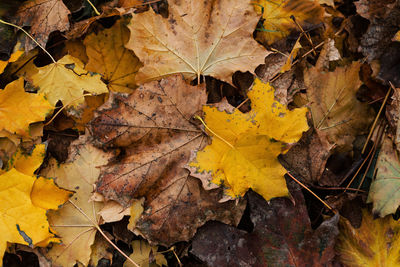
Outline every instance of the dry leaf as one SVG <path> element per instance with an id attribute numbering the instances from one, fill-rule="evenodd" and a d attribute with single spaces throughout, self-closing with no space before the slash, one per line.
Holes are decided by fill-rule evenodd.
<path id="1" fill-rule="evenodd" d="M 262 29 L 258 29 L 257 34 L 257 38 L 264 43 L 271 44 L 289 35 L 290 31 L 297 29 L 296 23 L 291 18 L 292 15 L 296 20 L 296 22 L 304 27 L 308 23 L 317 24 L 322 22 L 324 10 L 316 0 L 256 0 L 254 3 L 254 7 L 258 14 L 260 14 L 264 20 Z"/>
<path id="2" fill-rule="evenodd" d="M 24 53 L 24 50 L 20 47 L 21 45 L 22 44 L 18 43 L 17 44 L 14 48 L 14 52 L 13 52 L 8 60 L 4 61 L 0 60 L 0 74 L 3 73 L 4 70 L 8 64 L 9 63 L 17 61 Z"/>
<path id="3" fill-rule="evenodd" d="M 62 32 L 68 30 L 70 26 L 68 16 L 70 12 L 64 4 L 62 0 L 31 0 L 29 1 L 25 1 L 19 8 L 16 15 L 17 16 L 16 23 L 20 26 L 30 26 L 30 34 L 45 48 L 49 35 L 54 31 L 58 31 Z M 28 40 L 25 46 L 25 50 L 28 51 L 34 48 L 37 45 L 29 39 Z"/>
<path id="4" fill-rule="evenodd" d="M 19 135 L 28 136 L 30 135 L 29 130 L 29 124 L 38 121 L 43 121 L 48 113 L 53 110 L 53 106 L 46 100 L 43 94 L 32 94 L 24 91 L 24 82 L 23 78 L 19 78 L 19 79 L 7 85 L 4 90 L 0 91 L 0 130 L 4 129 L 11 133 L 15 133 Z"/>
<path id="5" fill-rule="evenodd" d="M 136 86 L 135 77 L 137 72 L 142 65 L 139 60 L 132 51 L 125 48 L 124 46 L 129 38 L 129 32 L 124 19 L 119 19 L 111 28 L 102 30 L 98 33 L 92 33 L 87 36 L 84 41 L 86 48 L 86 52 L 89 59 L 88 63 L 85 67 L 87 70 L 101 74 L 110 91 L 119 92 L 130 92 L 138 86 Z"/>
<path id="6" fill-rule="evenodd" d="M 391 216 L 387 216 L 384 218 L 374 219 L 372 215 L 367 210 L 363 210 L 363 217 L 361 227 L 357 229 L 354 229 L 348 220 L 342 217 L 340 223 L 340 231 L 339 240 L 337 244 L 337 250 L 341 261 L 345 266 L 358 267 L 396 267 L 400 266 L 400 239 L 398 238 L 400 233 L 400 226 L 399 222 L 394 220 Z"/>
<path id="7" fill-rule="evenodd" d="M 70 55 L 66 55 L 55 63 L 39 68 L 39 71 L 31 77 L 34 85 L 39 87 L 39 92 L 44 94 L 52 105 L 55 105 L 60 99 L 64 105 L 71 105 L 75 107 L 84 102 L 84 98 L 83 95 L 84 91 L 95 94 L 100 94 L 109 92 L 106 86 L 101 80 L 100 76 L 84 70 L 82 62 L 78 59 L 74 58 Z"/>
<path id="8" fill-rule="evenodd" d="M 382 217 L 384 217 L 389 214 L 395 213 L 400 204 L 400 166 L 398 152 L 394 149 L 393 144 L 390 138 L 386 137 L 383 142 L 379 155 L 376 167 L 377 169 L 376 177 L 371 184 L 367 202 L 373 203 L 373 214 Z"/>
<path id="9" fill-rule="evenodd" d="M 209 173 L 208 179 L 202 184 L 215 183 L 224 186 L 227 195 L 235 198 L 243 196 L 250 187 L 268 200 L 274 197 L 286 196 L 288 193 L 283 175 L 287 172 L 280 164 L 277 158 L 282 151 L 284 143 L 293 143 L 299 140 L 303 132 L 308 129 L 306 117 L 307 109 L 303 108 L 290 111 L 287 107 L 274 100 L 274 90 L 269 84 L 265 84 L 256 79 L 248 96 L 251 101 L 252 111 L 245 115 L 236 109 L 232 114 L 221 112 L 216 108 L 204 107 L 205 121 L 209 133 L 212 137 L 212 144 L 197 153 L 196 160 L 190 164 L 192 175 L 196 177 L 200 175 L 203 179 L 203 173 Z"/>
<path id="10" fill-rule="evenodd" d="M 146 197 L 145 210 L 142 216 L 136 224 L 137 230 L 152 243 L 158 243 L 167 246 L 179 241 L 187 241 L 194 235 L 196 228 L 204 224 L 207 220 L 214 219 L 236 224 L 244 207 L 242 203 L 235 208 L 233 202 L 218 204 L 220 196 L 219 191 L 205 192 L 197 179 L 189 176 L 189 172 L 184 167 L 189 159 L 192 150 L 200 149 L 205 141 L 205 137 L 202 133 L 191 121 L 192 116 L 201 109 L 206 100 L 205 90 L 203 86 L 189 86 L 180 75 L 169 77 L 158 82 L 147 83 L 137 89 L 130 95 L 111 93 L 108 101 L 98 111 L 97 116 L 91 123 L 91 130 L 96 139 L 96 143 L 104 147 L 124 147 L 124 155 L 103 168 L 96 189 L 107 198 L 115 200 L 127 206 L 135 198 Z"/>
<path id="11" fill-rule="evenodd" d="M 345 149 L 350 148 L 355 137 L 356 136 L 367 132 L 369 126 L 373 119 L 373 110 L 365 103 L 360 102 L 356 97 L 356 93 L 361 85 L 359 74 L 361 63 L 355 61 L 350 65 L 343 67 L 337 67 L 332 73 L 326 70 L 322 67 L 324 56 L 321 52 L 320 58 L 316 66 L 305 71 L 304 80 L 307 87 L 307 94 L 315 128 L 328 135 L 328 140 L 333 143 Z"/>
<path id="12" fill-rule="evenodd" d="M 165 258 L 163 254 L 157 252 L 157 247 L 155 246 L 150 246 L 146 241 L 142 240 L 136 240 L 132 242 L 133 253 L 128 257 L 130 258 L 141 267 L 148 267 L 152 266 L 154 267 L 153 261 L 155 262 L 156 266 L 161 266 L 163 265 L 168 266 L 167 260 Z M 127 267 L 133 267 L 134 265 L 129 261 L 125 261 L 124 265 L 122 266 Z"/>
<path id="13" fill-rule="evenodd" d="M 152 10 L 138 14 L 133 14 L 129 28 L 131 32 L 131 37 L 126 47 L 133 50 L 140 60 L 144 63 L 144 67 L 139 70 L 136 79 L 140 84 L 150 80 L 155 80 L 170 74 L 182 73 L 188 79 L 200 78 L 200 76 L 211 76 L 232 84 L 231 75 L 236 71 L 253 71 L 258 65 L 263 63 L 265 58 L 269 53 L 251 37 L 259 18 L 248 1 L 236 0 L 201 1 L 195 0 L 182 1 L 172 0 L 169 4 L 169 18 L 165 19 L 156 14 Z"/>
<path id="14" fill-rule="evenodd" d="M 97 230 L 89 218 L 98 224 L 100 217 L 97 212 L 102 208 L 103 204 L 89 200 L 94 189 L 94 184 L 97 180 L 100 170 L 96 167 L 106 164 L 112 154 L 103 152 L 90 144 L 86 136 L 82 136 L 72 143 L 70 147 L 69 157 L 67 163 L 59 164 L 53 159 L 51 159 L 47 168 L 42 171 L 45 176 L 55 178 L 58 186 L 75 192 L 68 202 L 62 206 L 59 210 L 48 213 L 49 222 L 52 228 L 56 230 L 62 241 L 62 244 L 54 244 L 46 254 L 52 261 L 53 266 L 72 266 L 79 261 L 86 266 L 89 262 L 91 253 L 91 245 L 93 244 Z M 87 214 L 88 218 L 83 213 Z"/>

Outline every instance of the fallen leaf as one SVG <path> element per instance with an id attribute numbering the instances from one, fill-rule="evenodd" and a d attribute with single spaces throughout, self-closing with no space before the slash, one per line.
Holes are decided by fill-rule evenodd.
<path id="1" fill-rule="evenodd" d="M 344 149 L 351 147 L 356 135 L 360 135 L 367 132 L 369 126 L 373 119 L 373 111 L 368 104 L 360 102 L 356 96 L 357 91 L 362 84 L 359 78 L 359 74 L 361 62 L 352 62 L 352 64 L 342 67 L 338 67 L 332 72 L 325 70 L 322 65 L 324 64 L 324 56 L 321 51 L 320 58 L 316 66 L 305 71 L 304 76 L 304 81 L 307 88 L 307 95 L 313 119 L 314 127 L 328 136 L 328 140 Z"/>
<path id="2" fill-rule="evenodd" d="M 4 90 L 0 91 L 0 130 L 4 129 L 11 133 L 14 133 L 25 136 L 29 136 L 29 124 L 35 122 L 44 120 L 48 114 L 53 108 L 45 98 L 43 94 L 32 94 L 24 91 L 24 82 L 23 78 L 19 78 L 19 79 L 7 85 Z"/>
<path id="3" fill-rule="evenodd" d="M 146 241 L 142 240 L 136 240 L 132 242 L 133 253 L 128 256 L 141 267 L 160 266 L 164 265 L 168 266 L 167 260 L 166 259 L 163 254 L 157 252 L 157 246 L 150 246 Z M 123 266 L 126 267 L 130 267 L 134 266 L 131 262 L 127 261 L 126 260 Z"/>
<path id="4" fill-rule="evenodd" d="M 62 241 L 62 244 L 54 244 L 45 255 L 52 260 L 53 266 L 72 266 L 79 261 L 86 266 L 89 262 L 91 253 L 91 245 L 93 244 L 97 230 L 93 224 L 88 218 L 99 224 L 100 217 L 97 212 L 102 208 L 103 204 L 98 202 L 90 201 L 91 195 L 94 189 L 94 184 L 97 180 L 100 170 L 96 167 L 106 164 L 112 154 L 104 152 L 92 146 L 85 135 L 72 143 L 70 147 L 69 157 L 66 163 L 60 165 L 53 159 L 49 160 L 49 165 L 41 173 L 48 177 L 54 177 L 58 186 L 75 192 L 68 202 L 56 211 L 52 211 L 48 213 L 48 219 L 51 227 L 56 230 Z M 88 217 L 82 214 L 85 213 Z"/>
<path id="5" fill-rule="evenodd" d="M 395 41 L 400 42 L 400 31 L 398 31 L 395 35 L 392 40 Z"/>
<path id="6" fill-rule="evenodd" d="M 20 172 L 31 176 L 34 174 L 35 170 L 39 168 L 43 161 L 46 152 L 46 148 L 45 144 L 39 144 L 34 147 L 30 153 L 25 154 L 20 146 L 14 155 L 13 155 L 11 159 L 8 163 L 5 169 L 8 171 L 14 168 Z"/>
<path id="7" fill-rule="evenodd" d="M 296 177 L 301 177 L 308 183 L 318 183 L 325 169 L 325 166 L 329 157 L 332 153 L 333 145 L 329 143 L 326 137 L 323 133 L 317 133 L 317 130 L 313 129 L 305 134 L 298 143 L 291 147 L 287 153 L 281 156 L 282 162 L 286 169 L 294 172 Z"/>
<path id="8" fill-rule="evenodd" d="M 230 114 L 217 109 L 205 106 L 203 109 L 208 132 L 212 137 L 212 144 L 197 153 L 196 160 L 189 164 L 193 176 L 198 176 L 205 172 L 210 174 L 207 181 L 203 181 L 203 184 L 214 183 L 224 186 L 227 195 L 235 198 L 243 196 L 250 187 L 268 200 L 274 197 L 287 196 L 288 192 L 286 187 L 286 183 L 283 176 L 286 172 L 277 159 L 278 155 L 282 153 L 284 143 L 295 143 L 308 128 L 306 117 L 307 109 L 303 108 L 290 111 L 287 107 L 274 100 L 274 90 L 269 84 L 265 84 L 256 78 L 253 86 L 248 95 L 251 102 L 252 110 L 245 114 L 237 110 Z"/>
<path id="9" fill-rule="evenodd" d="M 14 52 L 13 52 L 8 60 L 4 61 L 0 60 L 0 74 L 3 73 L 4 70 L 8 64 L 9 63 L 17 61 L 21 55 L 22 56 L 24 54 L 24 50 L 20 47 L 21 45 L 22 44 L 18 43 L 17 44 L 14 48 Z"/>
<path id="10" fill-rule="evenodd" d="M 400 240 L 398 237 L 400 233 L 400 226 L 399 222 L 394 220 L 391 216 L 387 216 L 384 218 L 374 219 L 372 215 L 367 210 L 363 210 L 363 217 L 361 227 L 357 229 L 353 228 L 349 221 L 343 218 L 340 221 L 340 234 L 336 248 L 341 261 L 345 266 L 364 267 L 375 267 L 380 266 L 391 267 L 400 266 Z"/>
<path id="11" fill-rule="evenodd" d="M 105 202 L 104 207 L 97 213 L 101 216 L 105 223 L 119 221 L 126 215 L 130 215 L 130 207 L 126 208 L 125 209 L 122 205 L 115 201 L 109 201 Z"/>
<path id="12" fill-rule="evenodd" d="M 269 53 L 251 37 L 259 18 L 255 13 L 252 6 L 248 1 L 236 0 L 201 1 L 193 0 L 186 1 L 172 0 L 169 4 L 169 15 L 168 19 L 161 18 L 151 10 L 141 14 L 133 14 L 131 22 L 128 26 L 131 32 L 130 40 L 125 46 L 133 51 L 145 65 L 139 71 L 136 77 L 137 83 L 143 83 L 150 80 L 155 80 L 171 74 L 182 73 L 188 79 L 200 78 L 200 76 L 211 76 L 232 84 L 231 75 L 236 71 L 253 71 L 258 65 L 263 63 L 265 58 Z"/>
<path id="13" fill-rule="evenodd" d="M 390 138 L 386 137 L 380 151 L 376 167 L 377 169 L 376 178 L 372 181 L 367 202 L 373 203 L 373 214 L 383 217 L 391 213 L 395 213 L 400 204 L 400 167 L 399 158 L 396 149 L 393 148 L 393 144 Z"/>
<path id="14" fill-rule="evenodd" d="M 247 193 L 249 206 L 250 218 L 255 228 L 250 233 L 220 223 L 214 222 L 208 224 L 198 230 L 192 242 L 192 248 L 190 252 L 210 266 L 331 266 L 335 253 L 334 249 L 335 239 L 338 234 L 337 224 L 339 219 L 339 214 L 323 222 L 316 230 L 312 230 L 305 203 L 300 187 L 292 182 L 288 184 L 294 202 L 287 198 L 273 198 L 268 205 L 266 200 L 252 191 Z"/>
<path id="15" fill-rule="evenodd" d="M 31 247 L 36 245 L 47 246 L 50 241 L 56 241 L 54 234 L 50 232 L 50 227 L 47 221 L 46 215 L 47 209 L 40 206 L 36 206 L 32 201 L 32 188 L 37 181 L 36 177 L 24 174 L 14 169 L 12 169 L 0 176 L 0 200 L 1 228 L 6 230 L 2 231 L 0 238 L 0 255 L 1 261 L 8 243 L 17 243 L 29 245 Z M 43 190 L 42 193 L 49 194 L 58 198 L 46 198 L 51 202 L 41 203 L 48 207 L 56 208 L 67 200 L 69 193 L 68 191 L 61 190 L 58 192 Z M 52 186 L 51 190 L 55 189 Z M 63 195 L 56 195 L 58 193 Z"/>
<path id="16" fill-rule="evenodd" d="M 22 27 L 26 26 L 30 26 L 30 33 L 35 39 L 38 42 L 45 48 L 49 35 L 54 31 L 58 31 L 63 32 L 69 29 L 70 26 L 68 16 L 70 12 L 64 4 L 62 0 L 32 0 L 30 1 L 25 1 L 19 8 L 16 15 L 16 24 Z M 28 38 L 25 47 L 26 52 L 32 49 L 37 45 Z"/>
<path id="17" fill-rule="evenodd" d="M 228 223 L 237 224 L 244 209 L 243 201 L 236 206 L 233 202 L 218 204 L 221 195 L 219 189 L 207 192 L 203 189 L 199 180 L 190 176 L 185 166 L 189 159 L 191 151 L 202 147 L 205 141 L 205 137 L 202 133 L 191 121 L 192 116 L 198 112 L 206 101 L 206 94 L 203 86 L 193 86 L 186 84 L 181 75 L 174 75 L 157 82 L 147 83 L 136 89 L 132 94 L 110 93 L 110 99 L 98 110 L 97 115 L 91 123 L 91 131 L 96 140 L 96 144 L 105 148 L 110 147 L 122 147 L 124 154 L 103 168 L 96 189 L 107 198 L 117 201 L 127 206 L 136 198 L 146 197 L 144 213 L 136 224 L 136 230 L 152 243 L 162 244 L 167 246 L 180 241 L 188 241 L 195 233 L 196 229 L 208 220 L 220 220 Z"/>
<path id="18" fill-rule="evenodd" d="M 288 36 L 292 30 L 298 29 L 295 22 L 291 19 L 291 15 L 295 17 L 297 23 L 303 27 L 308 24 L 317 24 L 322 22 L 324 13 L 324 10 L 317 1 L 313 0 L 257 0 L 253 2 L 255 10 L 261 15 L 264 20 L 262 29 L 258 29 L 257 34 L 257 39 L 270 45 L 278 40 Z"/>
<path id="19" fill-rule="evenodd" d="M 69 55 L 66 55 L 55 63 L 39 68 L 38 69 L 38 73 L 34 74 L 31 78 L 35 86 L 39 87 L 39 92 L 44 94 L 52 105 L 55 105 L 60 99 L 64 105 L 71 105 L 75 107 L 85 102 L 83 95 L 84 91 L 94 94 L 100 94 L 108 92 L 107 86 L 101 81 L 100 76 L 84 70 L 84 67 L 81 61 Z"/>
<path id="20" fill-rule="evenodd" d="M 102 30 L 98 33 L 92 33 L 87 36 L 84 41 L 86 48 L 86 52 L 89 59 L 88 63 L 85 67 L 87 70 L 101 74 L 110 91 L 117 92 L 130 92 L 138 86 L 136 86 L 135 77 L 137 72 L 142 65 L 139 60 L 132 51 L 124 47 L 129 38 L 129 31 L 124 20 L 120 18 L 111 28 Z"/>

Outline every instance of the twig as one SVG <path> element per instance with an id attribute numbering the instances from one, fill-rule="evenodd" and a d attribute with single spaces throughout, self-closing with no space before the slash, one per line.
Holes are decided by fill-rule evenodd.
<path id="1" fill-rule="evenodd" d="M 93 9 L 96 15 L 98 16 L 102 15 L 100 13 L 96 8 L 91 2 L 90 0 L 86 0 L 91 6 Z"/>

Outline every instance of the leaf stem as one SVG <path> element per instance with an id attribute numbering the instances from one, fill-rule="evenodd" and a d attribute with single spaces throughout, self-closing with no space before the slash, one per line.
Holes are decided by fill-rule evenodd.
<path id="1" fill-rule="evenodd" d="M 39 43 L 25 30 L 21 27 L 17 25 L 7 22 L 1 19 L 0 18 L 0 23 L 14 27 L 22 31 L 23 32 L 37 45 L 50 57 L 54 64 L 55 63 L 56 63 L 55 59 L 52 56 L 43 46 Z"/>
<path id="2" fill-rule="evenodd" d="M 230 147 L 233 149 L 234 149 L 234 146 L 224 139 L 209 128 L 200 116 L 196 115 L 195 118 L 201 121 L 201 122 L 207 130 L 217 137 L 218 138 L 225 143 Z"/>
<path id="3" fill-rule="evenodd" d="M 93 9 L 96 15 L 99 16 L 101 15 L 94 5 L 92 4 L 90 0 L 86 0 L 91 6 Z"/>

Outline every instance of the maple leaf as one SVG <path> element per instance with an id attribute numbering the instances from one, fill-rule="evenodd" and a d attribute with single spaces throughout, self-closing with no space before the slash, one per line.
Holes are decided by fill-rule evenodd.
<path id="1" fill-rule="evenodd" d="M 339 232 L 337 226 L 339 219 L 338 214 L 323 222 L 316 230 L 312 230 L 305 203 L 300 187 L 291 181 L 288 185 L 293 201 L 287 198 L 273 198 L 269 204 L 260 196 L 252 191 L 248 191 L 248 208 L 250 219 L 254 227 L 250 233 L 230 226 L 215 222 L 208 223 L 197 231 L 196 235 L 193 239 L 191 253 L 211 266 L 331 266 L 335 253 L 334 249 L 335 239 Z"/>
<path id="2" fill-rule="evenodd" d="M 317 24 L 321 22 L 325 10 L 319 5 L 318 1 L 312 0 L 255 0 L 254 3 L 254 7 L 259 15 L 260 14 L 264 20 L 263 24 L 263 28 L 257 31 L 257 39 L 259 39 L 263 42 L 270 44 L 289 35 L 290 31 L 297 27 L 295 22 L 291 18 L 292 15 L 296 20 L 296 22 L 303 26 L 307 23 Z"/>
<path id="3" fill-rule="evenodd" d="M 304 76 L 304 81 L 307 88 L 307 95 L 315 128 L 322 132 L 326 133 L 330 142 L 334 143 L 343 148 L 351 146 L 355 136 L 366 132 L 373 119 L 373 111 L 369 105 L 358 100 L 356 94 L 362 83 L 359 78 L 359 74 L 361 62 L 354 62 L 350 65 L 343 67 L 338 67 L 332 72 L 327 71 L 323 67 L 324 62 L 327 51 L 327 46 L 321 54 L 316 66 L 305 71 Z"/>
<path id="4" fill-rule="evenodd" d="M 274 90 L 269 84 L 265 84 L 256 79 L 248 96 L 251 101 L 252 111 L 244 114 L 237 110 L 230 114 L 217 109 L 205 106 L 203 110 L 205 114 L 205 121 L 208 131 L 212 137 L 212 144 L 197 153 L 196 160 L 190 164 L 193 176 L 200 175 L 203 180 L 202 173 L 211 173 L 202 184 L 213 183 L 226 186 L 226 194 L 232 197 L 241 197 L 251 188 L 268 200 L 274 197 L 284 196 L 288 193 L 283 175 L 287 172 L 280 164 L 277 157 L 282 151 L 283 143 L 293 143 L 300 139 L 302 132 L 308 129 L 306 117 L 307 109 L 303 108 L 290 111 L 280 103 L 274 100 Z"/>
<path id="5" fill-rule="evenodd" d="M 394 220 L 391 216 L 387 216 L 384 218 L 374 219 L 372 215 L 367 210 L 363 210 L 363 215 L 361 227 L 357 229 L 354 228 L 348 220 L 342 217 L 340 221 L 340 233 L 338 242 L 336 248 L 341 261 L 345 266 L 364 267 L 372 267 L 381 266 L 394 267 L 400 265 L 400 240 L 398 237 L 400 233 L 400 226 L 399 222 Z"/>
<path id="6" fill-rule="evenodd" d="M 393 147 L 391 139 L 387 137 L 384 141 L 380 151 L 376 167 L 377 171 L 375 178 L 371 184 L 367 202 L 373 203 L 373 213 L 382 217 L 392 213 L 395 213 L 400 204 L 400 167 L 399 158 L 397 152 Z"/>
<path id="7" fill-rule="evenodd" d="M 181 75 L 174 75 L 157 82 L 146 83 L 135 90 L 132 94 L 110 93 L 110 98 L 97 112 L 96 116 L 90 124 L 90 128 L 97 145 L 107 148 L 121 147 L 124 153 L 102 169 L 97 186 L 97 190 L 108 199 L 112 199 L 126 206 L 131 203 L 133 198 L 146 197 L 144 213 L 136 224 L 136 229 L 152 243 L 158 243 L 167 246 L 180 241 L 188 241 L 194 234 L 196 229 L 210 219 L 219 220 L 229 223 L 237 224 L 244 207 L 242 201 L 236 208 L 234 202 L 217 203 L 221 196 L 219 189 L 205 193 L 198 179 L 191 177 L 185 167 L 190 157 L 191 151 L 202 147 L 206 139 L 200 130 L 191 121 L 192 116 L 201 109 L 202 105 L 206 103 L 206 94 L 204 86 L 193 86 L 186 84 Z"/>
<path id="8" fill-rule="evenodd" d="M 85 68 L 90 71 L 100 73 L 111 91 L 118 92 L 130 92 L 136 87 L 135 77 L 137 72 L 142 65 L 139 60 L 132 51 L 125 48 L 124 45 L 129 39 L 129 31 L 126 27 L 125 20 L 121 19 L 116 22 L 111 28 L 103 30 L 97 34 L 93 33 L 89 35 L 85 38 L 84 42 L 89 60 Z"/>
<path id="9" fill-rule="evenodd" d="M 4 61 L 0 60 L 0 74 L 3 73 L 4 70 L 8 64 L 8 63 L 17 61 L 21 55 L 22 56 L 24 53 L 24 51 L 22 50 L 20 50 L 20 43 L 18 43 L 15 47 L 13 52 L 8 60 Z"/>
<path id="10" fill-rule="evenodd" d="M 100 171 L 97 166 L 106 164 L 112 154 L 103 152 L 92 146 L 85 135 L 71 144 L 69 153 L 69 157 L 66 163 L 60 165 L 53 159 L 51 159 L 47 168 L 42 171 L 42 174 L 48 177 L 54 177 L 58 186 L 75 192 L 68 202 L 62 206 L 59 210 L 49 212 L 47 217 L 52 228 L 56 230 L 62 241 L 62 244 L 54 244 L 45 255 L 51 259 L 54 266 L 72 266 L 77 262 L 87 265 L 90 259 L 91 252 L 90 248 L 94 241 L 97 229 L 88 218 L 98 223 L 100 217 L 97 212 L 102 208 L 102 203 L 90 201 L 91 196 Z M 82 214 L 85 213 L 88 217 Z"/>
<path id="11" fill-rule="evenodd" d="M 101 80 L 100 76 L 84 70 L 83 65 L 81 61 L 69 55 L 66 55 L 55 63 L 39 68 L 38 67 L 38 72 L 31 77 L 34 85 L 39 87 L 39 92 L 44 94 L 52 105 L 55 105 L 60 99 L 65 105 L 69 104 L 76 107 L 84 102 L 83 93 L 86 91 L 95 94 L 100 94 L 109 92 L 106 86 Z"/>
<path id="12" fill-rule="evenodd" d="M 62 0 L 31 0 L 23 3 L 19 8 L 16 15 L 16 23 L 22 27 L 25 26 L 30 26 L 30 32 L 37 42 L 38 41 L 45 48 L 50 33 L 57 30 L 61 32 L 68 30 L 70 25 L 69 23 L 68 16 L 70 12 L 64 4 Z M 24 45 L 27 52 L 36 46 L 36 44 L 30 40 Z"/>
<path id="13" fill-rule="evenodd" d="M 140 84 L 150 80 L 155 80 L 167 75 L 181 73 L 188 79 L 200 78 L 200 75 L 211 76 L 222 80 L 231 83 L 231 75 L 236 71 L 252 71 L 260 64 L 264 63 L 264 58 L 271 52 L 267 51 L 252 38 L 252 34 L 259 18 L 248 1 L 236 0 L 201 1 L 195 0 L 182 1 L 172 0 L 169 4 L 169 19 L 161 18 L 152 11 L 132 15 L 131 23 L 127 26 L 131 32 L 131 37 L 126 47 L 133 50 L 140 60 L 144 63 L 144 67 L 139 70 L 136 79 Z"/>
<path id="14" fill-rule="evenodd" d="M 142 240 L 134 240 L 132 243 L 133 252 L 129 257 L 141 267 L 148 267 L 153 266 L 154 262 L 157 266 L 164 266 L 162 265 L 168 266 L 167 261 L 164 256 L 163 254 L 157 252 L 157 247 L 155 246 L 150 246 L 146 241 Z M 126 267 L 132 267 L 133 265 L 130 261 L 126 261 L 123 266 Z"/>
<path id="15" fill-rule="evenodd" d="M 53 110 L 53 106 L 46 100 L 43 94 L 32 94 L 24 91 L 24 81 L 22 77 L 17 80 L 12 82 L 6 86 L 4 90 L 0 91 L 0 130 L 4 129 L 10 132 L 25 136 L 29 136 L 29 124 L 38 121 L 43 121 L 48 113 Z"/>

